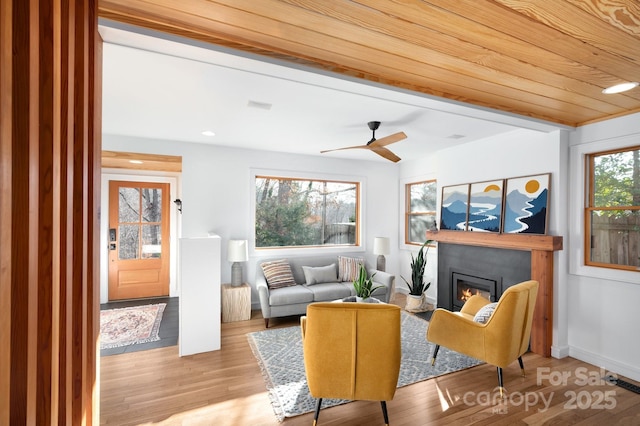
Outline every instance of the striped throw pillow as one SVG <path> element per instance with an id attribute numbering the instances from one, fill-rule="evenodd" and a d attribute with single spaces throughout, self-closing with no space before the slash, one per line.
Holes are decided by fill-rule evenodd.
<path id="1" fill-rule="evenodd" d="M 361 264 L 364 264 L 364 258 L 357 258 L 338 256 L 339 273 L 338 274 L 340 281 L 347 282 L 353 282 L 359 275 L 359 269 Z"/>
<path id="2" fill-rule="evenodd" d="M 287 260 L 278 260 L 262 263 L 261 265 L 269 288 L 274 289 L 297 285 L 296 284 L 290 266 Z"/>

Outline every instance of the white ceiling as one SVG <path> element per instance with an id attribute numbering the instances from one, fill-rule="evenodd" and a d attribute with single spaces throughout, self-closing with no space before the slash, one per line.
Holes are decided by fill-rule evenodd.
<path id="1" fill-rule="evenodd" d="M 100 33 L 104 40 L 103 75 L 103 133 L 229 146 L 244 148 L 376 161 L 388 161 L 367 150 L 350 150 L 319 154 L 324 150 L 364 144 L 372 138 L 367 121 L 382 121 L 375 137 L 379 138 L 404 130 L 408 138 L 387 147 L 404 160 L 420 158 L 440 149 L 493 136 L 521 128 L 546 132 L 558 129 L 558 125 L 462 104 L 362 81 L 350 80 L 315 70 L 305 69 L 289 64 L 262 61 L 258 58 L 193 41 L 126 27 L 110 22 L 101 22 Z M 203 130 L 212 130 L 217 134 L 213 137 L 202 136 Z M 266 110 L 263 104 L 272 105 Z"/>

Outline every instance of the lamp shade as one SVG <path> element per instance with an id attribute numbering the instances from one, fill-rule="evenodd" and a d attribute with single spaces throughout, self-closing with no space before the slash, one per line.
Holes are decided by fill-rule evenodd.
<path id="1" fill-rule="evenodd" d="M 228 245 L 228 261 L 233 262 L 244 262 L 248 260 L 248 244 L 247 240 L 229 240 Z"/>
<path id="2" fill-rule="evenodd" d="M 374 238 L 373 249 L 373 253 L 377 255 L 386 255 L 390 253 L 390 242 L 389 238 L 385 237 L 376 237 Z"/>

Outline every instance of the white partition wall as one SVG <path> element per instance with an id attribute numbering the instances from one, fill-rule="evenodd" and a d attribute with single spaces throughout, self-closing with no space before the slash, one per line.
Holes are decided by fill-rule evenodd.
<path id="1" fill-rule="evenodd" d="M 180 261 L 179 333 L 179 355 L 183 356 L 220 349 L 221 297 L 220 283 L 221 241 L 219 235 L 200 238 L 181 238 L 179 255 Z"/>

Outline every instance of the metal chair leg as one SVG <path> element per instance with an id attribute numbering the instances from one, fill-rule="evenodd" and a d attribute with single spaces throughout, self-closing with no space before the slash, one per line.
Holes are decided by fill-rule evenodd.
<path id="1" fill-rule="evenodd" d="M 322 402 L 322 398 L 318 398 L 316 402 L 316 404 L 314 416 L 313 426 L 316 426 L 319 416 Z"/>
<path id="2" fill-rule="evenodd" d="M 384 418 L 385 426 L 389 426 L 388 414 L 387 410 L 386 401 L 381 401 L 381 404 Z"/>
<path id="3" fill-rule="evenodd" d="M 522 356 L 518 357 L 518 361 L 521 369 L 522 375 L 524 377 L 526 377 L 526 375 L 523 363 Z"/>
<path id="4" fill-rule="evenodd" d="M 503 379 L 503 371 L 501 367 L 497 367 L 497 371 L 498 377 L 499 387 L 500 397 L 502 398 L 504 394 Z"/>
<path id="5" fill-rule="evenodd" d="M 436 344 L 434 349 L 434 353 L 433 353 L 431 365 L 433 366 L 435 363 L 436 357 L 440 347 L 440 345 Z"/>

